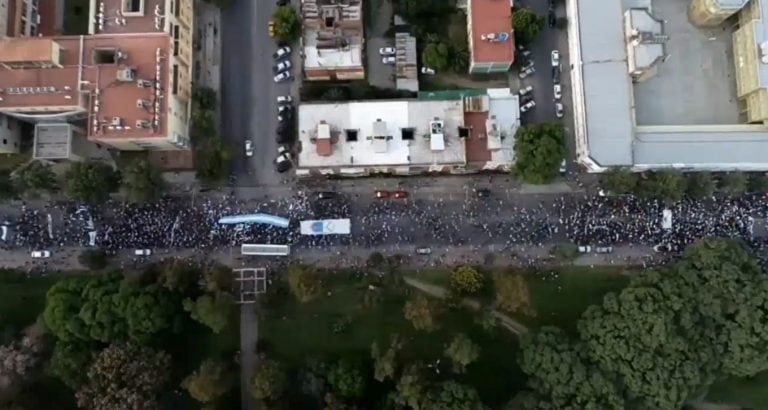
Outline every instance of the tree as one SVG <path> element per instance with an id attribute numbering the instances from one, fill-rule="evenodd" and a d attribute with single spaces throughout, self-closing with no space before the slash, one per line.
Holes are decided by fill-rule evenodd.
<path id="1" fill-rule="evenodd" d="M 531 314 L 530 299 L 530 292 L 525 278 L 520 275 L 515 275 L 507 273 L 495 272 L 493 277 L 495 292 L 495 306 L 500 309 L 511 313 L 520 312 Z"/>
<path id="2" fill-rule="evenodd" d="M 422 52 L 422 60 L 424 65 L 437 71 L 445 71 L 449 69 L 451 65 L 451 50 L 445 43 L 439 42 L 431 42 L 425 46 Z"/>
<path id="3" fill-rule="evenodd" d="M 695 172 L 687 175 L 686 188 L 686 193 L 688 197 L 695 199 L 699 199 L 711 197 L 715 190 L 715 182 L 712 176 L 709 172 Z"/>
<path id="4" fill-rule="evenodd" d="M 207 269 L 204 273 L 205 279 L 205 290 L 209 292 L 232 292 L 232 288 L 234 283 L 233 273 L 231 268 L 224 265 L 217 265 Z"/>
<path id="5" fill-rule="evenodd" d="M 330 367 L 327 377 L 329 385 L 334 392 L 343 398 L 352 399 L 362 397 L 365 386 L 365 379 L 361 370 L 358 365 L 348 360 L 342 359 Z"/>
<path id="6" fill-rule="evenodd" d="M 568 243 L 561 243 L 553 246 L 550 250 L 550 254 L 556 258 L 562 261 L 572 261 L 578 257 L 579 253 L 578 246 L 574 244 Z"/>
<path id="7" fill-rule="evenodd" d="M 423 410 L 481 410 L 485 409 L 475 389 L 472 387 L 452 381 L 446 381 L 432 388 L 427 395 L 422 401 L 420 409 Z"/>
<path id="8" fill-rule="evenodd" d="M 263 358 L 258 361 L 254 376 L 251 380 L 250 385 L 251 394 L 258 400 L 262 400 L 269 401 L 277 399 L 283 392 L 287 385 L 287 378 L 281 366 L 275 361 Z"/>
<path id="9" fill-rule="evenodd" d="M 91 204 L 98 204 L 106 201 L 111 193 L 116 192 L 120 183 L 120 174 L 107 164 L 92 161 L 74 162 L 65 175 L 67 183 L 67 188 L 69 196 L 73 199 Z"/>
<path id="10" fill-rule="evenodd" d="M 14 174 L 13 182 L 17 191 L 23 192 L 32 191 L 46 191 L 53 192 L 58 190 L 58 184 L 54 172 L 49 164 L 39 161 L 33 161 L 24 166 L 20 167 Z"/>
<path id="11" fill-rule="evenodd" d="M 82 265 L 86 267 L 91 270 L 100 270 L 105 268 L 108 264 L 108 257 L 105 251 L 101 249 L 87 249 L 82 251 L 78 257 L 78 262 Z"/>
<path id="12" fill-rule="evenodd" d="M 205 86 L 196 86 L 193 91 L 192 98 L 196 106 L 195 108 L 198 110 L 213 111 L 217 109 L 218 103 L 217 93 L 213 88 Z"/>
<path id="13" fill-rule="evenodd" d="M 404 314 L 406 319 L 410 321 L 415 329 L 430 332 L 438 328 L 436 321 L 437 310 L 433 303 L 431 303 L 424 295 L 419 295 L 407 302 L 404 307 Z"/>
<path id="14" fill-rule="evenodd" d="M 234 312 L 235 304 L 231 293 L 217 292 L 216 293 L 203 295 L 194 301 L 188 298 L 183 301 L 184 309 L 189 312 L 193 319 L 209 327 L 216 334 L 220 333 L 228 324 Z"/>
<path id="15" fill-rule="evenodd" d="M 399 379 L 395 387 L 395 391 L 391 395 L 393 401 L 400 406 L 406 406 L 418 410 L 427 390 L 427 385 L 422 374 L 420 365 L 416 364 L 412 364 L 405 369 Z"/>
<path id="16" fill-rule="evenodd" d="M 198 370 L 188 376 L 182 381 L 181 386 L 188 391 L 191 397 L 200 402 L 206 404 L 213 402 L 226 393 L 234 386 L 233 370 L 225 363 L 219 360 L 207 359 L 200 366 Z"/>
<path id="17" fill-rule="evenodd" d="M 293 41 L 297 40 L 301 33 L 301 23 L 296 8 L 289 6 L 281 6 L 276 9 L 272 16 L 275 26 L 275 34 L 279 39 L 287 41 Z"/>
<path id="18" fill-rule="evenodd" d="M 374 362 L 374 378 L 380 382 L 384 382 L 385 380 L 394 378 L 397 366 L 396 359 L 397 352 L 402 348 L 402 343 L 397 335 L 392 335 L 390 342 L 390 347 L 385 352 L 381 352 L 377 342 L 374 342 L 371 347 L 371 357 Z"/>
<path id="19" fill-rule="evenodd" d="M 670 169 L 651 173 L 648 178 L 640 181 L 639 188 L 639 195 L 646 198 L 654 198 L 669 203 L 679 202 L 683 197 L 685 190 L 685 181 L 681 172 L 677 170 Z"/>
<path id="20" fill-rule="evenodd" d="M 757 193 L 768 193 L 768 175 L 764 174 L 752 174 L 749 179 L 748 184 L 748 192 Z"/>
<path id="21" fill-rule="evenodd" d="M 460 333 L 455 336 L 451 342 L 446 348 L 444 352 L 447 357 L 452 361 L 453 367 L 453 371 L 457 373 L 464 373 L 466 370 L 466 366 L 478 359 L 480 352 L 479 347 L 474 343 L 463 333 Z"/>
<path id="22" fill-rule="evenodd" d="M 539 16 L 531 10 L 527 8 L 519 8 L 513 14 L 512 21 L 512 25 L 515 35 L 515 39 L 518 43 L 525 44 L 530 44 L 537 38 L 544 27 L 545 23 L 544 17 Z"/>
<path id="23" fill-rule="evenodd" d="M 87 372 L 87 383 L 77 391 L 76 396 L 79 407 L 97 410 L 132 409 L 148 409 L 159 408 L 157 397 L 170 377 L 170 356 L 164 352 L 129 344 L 124 345 L 110 345 L 99 353 Z"/>
<path id="24" fill-rule="evenodd" d="M 213 185 L 224 180 L 228 174 L 232 155 L 230 150 L 218 139 L 212 139 L 196 144 L 194 152 L 194 159 L 196 174 L 197 178 L 204 184 L 209 185 Z"/>
<path id="25" fill-rule="evenodd" d="M 193 145 L 195 148 L 202 147 L 207 143 L 218 138 L 218 122 L 215 111 L 209 110 L 197 110 L 191 118 L 190 128 L 190 132 Z"/>
<path id="26" fill-rule="evenodd" d="M 367 262 L 367 266 L 372 268 L 381 266 L 385 261 L 385 257 L 379 252 L 372 252 L 369 256 Z"/>
<path id="27" fill-rule="evenodd" d="M 450 276 L 450 285 L 452 292 L 458 295 L 465 295 L 474 294 L 480 291 L 483 286 L 483 276 L 473 268 L 468 266 L 462 266 L 453 271 Z"/>
<path id="28" fill-rule="evenodd" d="M 126 169 L 123 174 L 123 185 L 130 200 L 136 202 L 145 202 L 154 201 L 162 197 L 166 188 L 166 182 L 158 169 L 154 167 L 146 161 L 142 160 L 131 163 Z"/>
<path id="29" fill-rule="evenodd" d="M 158 278 L 158 283 L 167 290 L 178 293 L 182 295 L 187 295 L 193 293 L 197 293 L 199 279 L 202 273 L 200 267 L 186 261 L 174 261 L 163 266 Z"/>
<path id="30" fill-rule="evenodd" d="M 633 194 L 638 184 L 637 174 L 633 173 L 630 169 L 621 167 L 614 167 L 601 174 L 599 179 L 601 188 L 613 194 Z"/>
<path id="31" fill-rule="evenodd" d="M 16 198 L 18 194 L 17 190 L 12 180 L 10 170 L 0 170 L 0 200 L 5 200 L 9 199 Z"/>
<path id="32" fill-rule="evenodd" d="M 45 357 L 47 346 L 44 336 L 44 330 L 38 326 L 31 326 L 21 340 L 17 340 L 0 347 L 0 404 L 15 398 L 24 385 L 34 380 L 40 373 Z"/>
<path id="33" fill-rule="evenodd" d="M 288 268 L 288 281 L 291 292 L 298 301 L 304 303 L 308 302 L 319 296 L 322 292 L 322 282 L 319 275 L 316 270 L 308 266 L 295 265 Z"/>
<path id="34" fill-rule="evenodd" d="M 87 382 L 87 376 L 83 369 L 89 368 L 94 358 L 94 350 L 92 346 L 86 343 L 78 342 L 57 341 L 55 346 L 49 364 L 49 372 L 60 380 L 69 387 L 74 390 L 78 389 Z"/>
<path id="35" fill-rule="evenodd" d="M 738 172 L 729 172 L 724 174 L 720 180 L 719 189 L 722 192 L 728 195 L 736 196 L 744 194 L 747 189 L 747 177 L 744 173 Z"/>
<path id="36" fill-rule="evenodd" d="M 515 172 L 524 182 L 535 184 L 547 184 L 557 177 L 560 164 L 566 154 L 564 129 L 561 124 L 539 124 L 522 127 L 517 131 L 514 148 L 516 157 Z"/>

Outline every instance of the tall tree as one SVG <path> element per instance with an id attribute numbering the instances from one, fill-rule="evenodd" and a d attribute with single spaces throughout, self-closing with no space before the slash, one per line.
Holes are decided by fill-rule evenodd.
<path id="1" fill-rule="evenodd" d="M 694 172 L 687 175 L 686 188 L 686 193 L 690 198 L 697 199 L 711 197 L 715 191 L 715 182 L 712 176 L 709 172 Z"/>
<path id="2" fill-rule="evenodd" d="M 475 389 L 472 387 L 452 381 L 446 381 L 432 388 L 422 402 L 420 408 L 422 410 L 481 410 L 485 409 Z"/>
<path id="3" fill-rule="evenodd" d="M 120 183 L 120 174 L 108 165 L 98 162 L 90 161 L 74 162 L 66 173 L 67 190 L 70 197 L 75 200 L 93 204 L 103 203 L 108 199 L 110 194 L 117 191 Z"/>
<path id="4" fill-rule="evenodd" d="M 522 44 L 530 44 L 537 38 L 544 27 L 545 21 L 544 17 L 539 16 L 529 8 L 518 8 L 513 14 L 511 23 L 514 30 L 516 41 Z"/>
<path id="5" fill-rule="evenodd" d="M 685 192 L 685 181 L 681 172 L 673 169 L 668 169 L 650 173 L 646 179 L 640 181 L 639 188 L 639 195 L 646 198 L 654 198 L 669 203 L 673 203 L 681 200 Z"/>
<path id="6" fill-rule="evenodd" d="M 232 154 L 228 147 L 223 144 L 220 139 L 212 139 L 195 144 L 194 155 L 194 159 L 196 174 L 197 178 L 204 184 L 209 185 L 214 185 L 224 180 L 228 174 L 232 157 Z"/>
<path id="7" fill-rule="evenodd" d="M 71 389 L 76 390 L 87 382 L 87 376 L 83 369 L 89 368 L 94 358 L 94 347 L 87 343 L 60 341 L 56 342 L 49 364 L 49 372 L 58 378 Z"/>
<path id="8" fill-rule="evenodd" d="M 275 33 L 278 38 L 285 41 L 293 41 L 297 40 L 301 33 L 301 23 L 297 9 L 290 6 L 281 6 L 276 9 L 272 17 L 275 24 Z"/>
<path id="9" fill-rule="evenodd" d="M 455 269 L 450 276 L 450 283 L 451 291 L 458 295 L 468 295 L 477 293 L 483 288 L 483 276 L 475 269 L 469 266 L 463 266 Z"/>
<path id="10" fill-rule="evenodd" d="M 318 297 L 322 292 L 322 282 L 320 276 L 316 270 L 310 266 L 295 265 L 288 267 L 288 281 L 291 292 L 298 301 L 304 303 L 308 302 Z"/>
<path id="11" fill-rule="evenodd" d="M 545 184 L 551 182 L 557 177 L 561 161 L 565 158 L 566 152 L 564 127 L 560 124 L 540 124 L 522 127 L 516 133 L 514 150 L 516 157 L 515 174 L 525 182 L 535 184 Z"/>
<path id="12" fill-rule="evenodd" d="M 721 177 L 719 187 L 720 191 L 726 194 L 731 195 L 741 195 L 746 192 L 748 182 L 747 177 L 744 173 L 738 172 L 728 172 Z"/>
<path id="13" fill-rule="evenodd" d="M 621 167 L 614 167 L 601 174 L 599 179 L 601 188 L 613 194 L 630 194 L 634 193 L 638 183 L 637 174 L 633 173 L 630 169 Z"/>
<path id="14" fill-rule="evenodd" d="M 204 361 L 196 371 L 188 376 L 182 381 L 181 386 L 187 390 L 191 397 L 200 402 L 206 404 L 211 403 L 229 391 L 234 386 L 235 380 L 233 376 L 234 372 L 227 364 L 219 360 L 208 359 Z"/>
<path id="15" fill-rule="evenodd" d="M 409 407 L 413 409 L 419 409 L 422 401 L 427 391 L 427 384 L 423 376 L 421 367 L 417 364 L 411 364 L 402 373 L 395 387 L 395 391 L 390 395 L 395 404 L 405 407 Z"/>
<path id="16" fill-rule="evenodd" d="M 145 202 L 157 200 L 162 197 L 166 188 L 166 182 L 158 169 L 147 162 L 147 161 L 142 160 L 131 163 L 124 171 L 122 181 L 128 197 L 131 201 L 138 202 Z"/>
<path id="17" fill-rule="evenodd" d="M 193 319 L 209 327 L 213 332 L 218 334 L 228 325 L 235 310 L 235 305 L 233 297 L 230 293 L 218 292 L 211 294 L 205 294 L 194 300 L 188 298 L 183 301 L 184 309 L 189 312 Z"/>
<path id="18" fill-rule="evenodd" d="M 342 359 L 332 365 L 329 370 L 327 375 L 328 383 L 334 392 L 341 397 L 351 399 L 362 397 L 365 387 L 365 379 L 359 365 L 349 360 Z"/>
<path id="19" fill-rule="evenodd" d="M 13 181 L 17 190 L 21 192 L 34 191 L 47 191 L 52 192 L 58 190 L 59 186 L 56 177 L 49 164 L 39 161 L 33 161 L 15 171 L 15 177 Z"/>
<path id="20" fill-rule="evenodd" d="M 170 356 L 164 352 L 129 344 L 127 345 L 110 345 L 98 354 L 87 373 L 87 382 L 76 394 L 78 407 L 96 410 L 134 409 L 156 409 L 160 408 L 157 397 L 170 377 Z"/>
<path id="21" fill-rule="evenodd" d="M 424 65 L 437 71 L 445 71 L 449 69 L 451 64 L 451 51 L 448 45 L 442 42 L 429 42 L 424 48 L 422 52 L 422 60 Z"/>
<path id="22" fill-rule="evenodd" d="M 16 188 L 11 177 L 11 174 L 9 170 L 0 170 L 0 200 L 5 200 L 9 199 L 16 198 L 19 193 Z"/>
<path id="23" fill-rule="evenodd" d="M 258 362 L 254 376 L 250 382 L 250 390 L 253 396 L 258 400 L 268 401 L 277 399 L 281 395 L 285 389 L 287 384 L 287 377 L 281 366 L 277 362 L 262 357 Z"/>
<path id="24" fill-rule="evenodd" d="M 495 306 L 500 309 L 513 313 L 519 312 L 528 314 L 532 313 L 530 302 L 530 292 L 525 278 L 521 275 L 502 272 L 494 272 L 493 277 L 495 293 Z"/>
<path id="25" fill-rule="evenodd" d="M 755 173 L 750 175 L 748 183 L 748 192 L 757 193 L 768 193 L 768 175 L 761 173 Z"/>
<path id="26" fill-rule="evenodd" d="M 451 342 L 446 348 L 444 352 L 446 356 L 450 359 L 453 365 L 453 371 L 457 373 L 464 373 L 466 370 L 466 366 L 477 360 L 479 358 L 480 348 L 474 343 L 463 333 L 460 333 L 455 336 Z"/>
<path id="27" fill-rule="evenodd" d="M 374 362 L 374 377 L 377 381 L 382 382 L 388 379 L 394 378 L 397 366 L 396 359 L 397 352 L 402 348 L 402 343 L 397 335 L 393 335 L 390 342 L 390 346 L 386 351 L 382 352 L 377 342 L 374 342 L 371 347 L 371 357 Z"/>
<path id="28" fill-rule="evenodd" d="M 41 372 L 42 364 L 44 363 L 47 346 L 43 329 L 37 326 L 31 326 L 21 340 L 15 340 L 8 344 L 0 346 L 0 405 L 16 398 L 16 396 L 24 386 L 34 380 Z"/>
<path id="29" fill-rule="evenodd" d="M 406 319 L 410 321 L 415 329 L 430 332 L 438 328 L 437 319 L 437 307 L 423 295 L 419 295 L 407 302 L 404 307 L 404 314 Z"/>

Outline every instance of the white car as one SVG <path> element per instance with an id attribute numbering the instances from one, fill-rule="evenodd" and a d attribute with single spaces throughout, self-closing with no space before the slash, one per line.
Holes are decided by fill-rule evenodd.
<path id="1" fill-rule="evenodd" d="M 556 100 L 560 100 L 562 97 L 562 88 L 560 84 L 559 83 L 555 83 L 553 87 L 554 95 L 554 99 Z"/>
<path id="2" fill-rule="evenodd" d="M 603 254 L 612 253 L 613 251 L 613 247 L 611 246 L 596 246 L 595 248 L 595 252 L 599 254 Z"/>
<path id="3" fill-rule="evenodd" d="M 551 55 L 551 65 L 554 67 L 558 67 L 560 64 L 560 58 L 559 51 L 557 50 L 552 50 Z"/>
<path id="4" fill-rule="evenodd" d="M 420 71 L 421 71 L 422 74 L 429 75 L 435 75 L 435 70 L 431 68 L 424 66 L 422 66 Z"/>
<path id="5" fill-rule="evenodd" d="M 532 66 L 520 71 L 519 76 L 521 79 L 525 78 L 535 73 L 535 70 L 533 66 Z"/>
<path id="6" fill-rule="evenodd" d="M 288 95 L 281 95 L 276 98 L 277 103 L 281 104 L 282 103 L 290 103 L 294 100 L 292 100 L 292 96 Z"/>
<path id="7" fill-rule="evenodd" d="M 277 63 L 273 68 L 273 72 L 276 73 L 286 71 L 292 67 L 292 64 L 290 60 L 285 60 Z"/>
<path id="8" fill-rule="evenodd" d="M 152 252 L 150 249 L 137 249 L 134 251 L 134 255 L 139 256 L 151 256 Z"/>
<path id="9" fill-rule="evenodd" d="M 1 232 L 2 230 L 2 234 L 0 238 L 3 241 L 7 241 L 8 227 L 7 225 L 3 225 L 1 226 L 0 227 Z"/>
<path id="10" fill-rule="evenodd" d="M 40 250 L 38 251 L 32 251 L 31 253 L 31 257 L 34 258 L 48 258 L 51 256 L 51 252 L 47 250 Z"/>
<path id="11" fill-rule="evenodd" d="M 536 106 L 535 101 L 532 100 L 520 107 L 520 112 L 523 113 L 524 113 L 530 110 Z"/>
<path id="12" fill-rule="evenodd" d="M 561 162 L 559 169 L 559 171 L 561 175 L 565 175 L 567 171 L 567 163 L 565 159 L 564 158 Z"/>
<path id="13" fill-rule="evenodd" d="M 415 249 L 416 254 L 423 255 L 429 255 L 432 253 L 431 248 L 427 247 L 420 247 Z"/>
<path id="14" fill-rule="evenodd" d="M 379 49 L 379 54 L 382 56 L 388 56 L 395 55 L 396 53 L 396 49 L 393 47 L 383 47 Z"/>
<path id="15" fill-rule="evenodd" d="M 279 146 L 278 147 L 278 156 L 285 156 L 285 158 L 289 160 L 291 159 L 291 155 L 289 150 L 287 146 L 283 145 Z"/>
<path id="16" fill-rule="evenodd" d="M 581 245 L 583 246 L 578 246 L 578 249 L 579 253 L 590 253 L 591 251 L 591 246 L 587 245 Z"/>
<path id="17" fill-rule="evenodd" d="M 555 105 L 555 109 L 556 117 L 559 118 L 563 118 L 564 114 L 564 108 L 562 103 L 556 103 Z"/>
<path id="18" fill-rule="evenodd" d="M 249 157 L 253 156 L 254 151 L 253 150 L 252 141 L 250 140 L 246 140 L 245 143 L 245 153 L 247 157 Z"/>
<path id="19" fill-rule="evenodd" d="M 653 251 L 659 253 L 671 252 L 671 246 L 668 244 L 658 244 L 653 247 Z"/>
<path id="20" fill-rule="evenodd" d="M 530 85 L 526 87 L 519 90 L 519 96 L 523 96 L 533 91 L 533 86 Z"/>
<path id="21" fill-rule="evenodd" d="M 395 64 L 396 60 L 396 57 L 394 56 L 386 56 L 382 58 L 382 63 L 387 65 L 394 64 Z"/>
<path id="22" fill-rule="evenodd" d="M 274 59 L 279 59 L 287 56 L 291 53 L 292 49 L 288 46 L 283 46 L 285 47 L 278 48 L 276 52 L 272 55 Z"/>
<path id="23" fill-rule="evenodd" d="M 286 81 L 292 78 L 292 76 L 289 71 L 285 71 L 278 74 L 274 77 L 274 82 L 278 83 Z"/>

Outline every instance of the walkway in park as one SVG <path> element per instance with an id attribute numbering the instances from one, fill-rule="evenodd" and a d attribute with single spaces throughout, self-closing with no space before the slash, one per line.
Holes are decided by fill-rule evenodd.
<path id="1" fill-rule="evenodd" d="M 404 277 L 404 281 L 409 285 L 423 292 L 435 297 L 443 299 L 447 298 L 449 296 L 449 292 L 444 287 L 429 284 L 414 278 L 408 277 Z M 525 325 L 496 310 L 491 310 L 492 314 L 498 319 L 501 325 L 516 334 L 521 335 L 528 333 L 528 329 Z M 478 301 L 464 297 L 461 304 L 474 310 L 481 310 L 482 306 Z"/>

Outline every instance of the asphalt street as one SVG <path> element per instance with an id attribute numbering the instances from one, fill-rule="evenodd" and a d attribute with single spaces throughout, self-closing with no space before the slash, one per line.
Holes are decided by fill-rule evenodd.
<path id="1" fill-rule="evenodd" d="M 222 13 L 222 50 L 221 119 L 222 136 L 231 147 L 233 154 L 232 174 L 236 177 L 234 186 L 276 186 L 281 184 L 285 176 L 277 173 L 274 164 L 277 153 L 275 130 L 277 126 L 276 96 L 290 94 L 292 82 L 274 83 L 272 69 L 273 63 L 272 54 L 276 49 L 276 41 L 268 35 L 268 23 L 276 7 L 276 2 L 272 0 L 234 0 Z M 245 155 L 244 143 L 248 138 L 253 142 L 254 154 L 251 158 Z M 294 76 L 300 77 L 300 71 L 293 67 Z"/>

